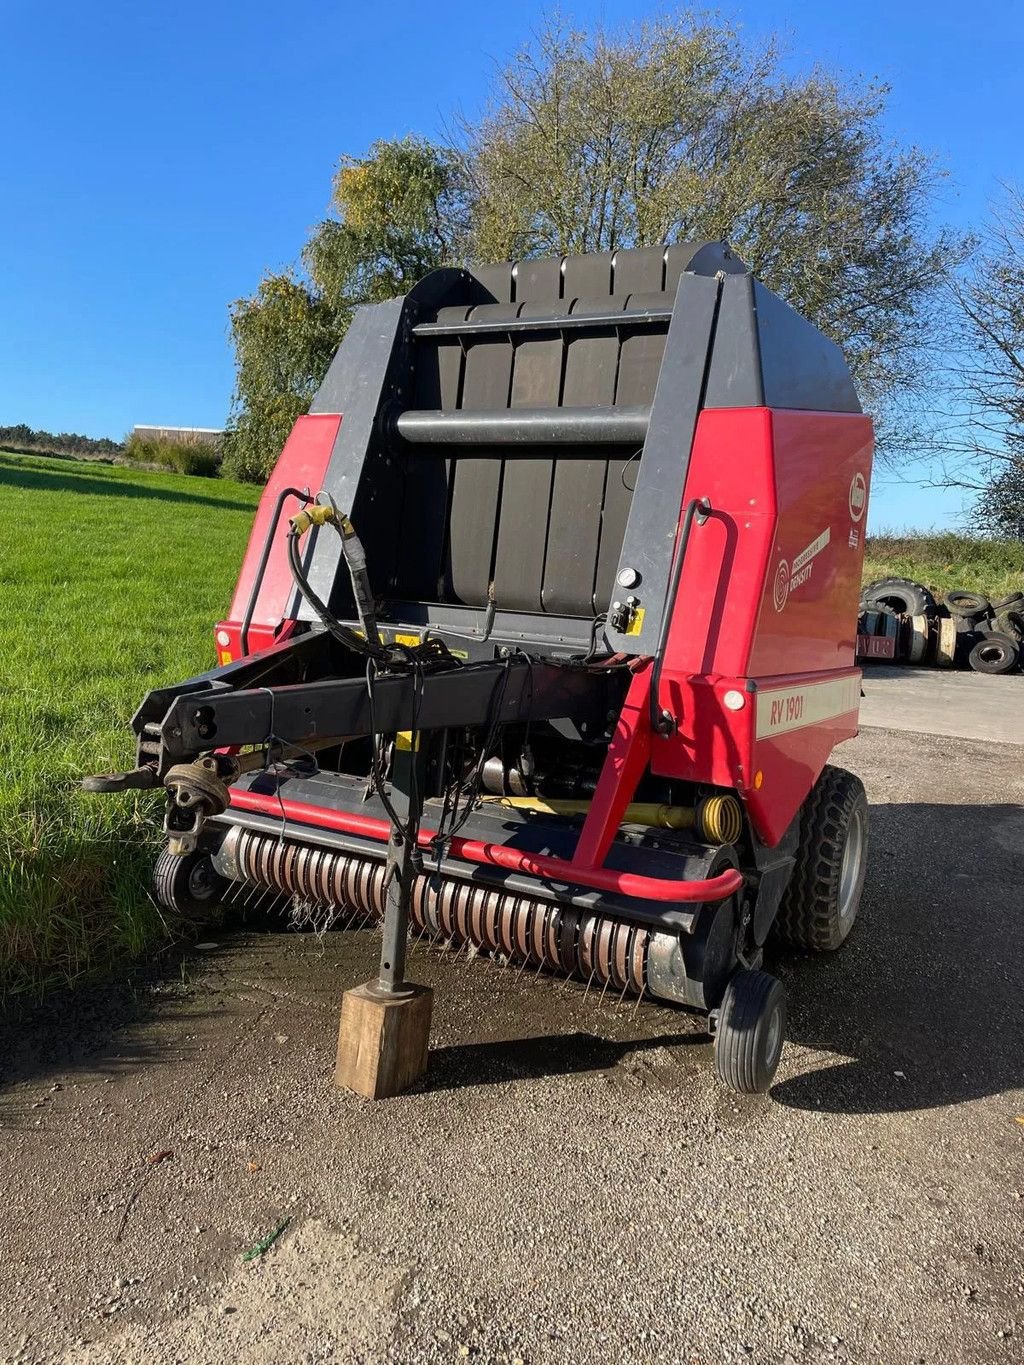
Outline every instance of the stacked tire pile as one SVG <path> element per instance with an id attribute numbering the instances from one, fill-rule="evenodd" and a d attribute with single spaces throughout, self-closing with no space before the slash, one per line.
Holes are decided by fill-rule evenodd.
<path id="1" fill-rule="evenodd" d="M 1006 674 L 1019 669 L 1024 651 L 1024 593 L 1018 592 L 994 601 L 981 594 L 963 591 L 948 592 L 940 604 L 926 587 L 909 579 L 889 578 L 870 583 L 861 594 L 858 636 L 887 637 L 894 641 L 893 657 L 898 661 L 947 667 L 961 667 L 988 674 Z"/>

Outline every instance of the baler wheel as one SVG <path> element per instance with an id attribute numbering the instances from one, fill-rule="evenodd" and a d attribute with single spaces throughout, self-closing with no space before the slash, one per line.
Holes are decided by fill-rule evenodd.
<path id="1" fill-rule="evenodd" d="M 786 1000 L 784 988 L 776 978 L 760 970 L 740 970 L 735 973 L 727 986 L 718 1014 L 714 1045 L 714 1061 L 716 1076 L 721 1083 L 736 1092 L 748 1094 L 765 1092 L 769 1089 L 781 1057 L 786 1025 Z"/>
<path id="2" fill-rule="evenodd" d="M 175 855 L 166 846 L 157 858 L 153 871 L 153 894 L 158 904 L 163 908 L 185 919 L 200 923 L 210 919 L 220 902 L 228 882 L 215 871 L 209 854 L 201 849 L 182 856 Z"/>
<path id="3" fill-rule="evenodd" d="M 778 913 L 776 927 L 779 936 L 794 946 L 812 952 L 829 952 L 837 950 L 848 936 L 857 915 L 865 873 L 868 836 L 868 814 L 866 794 L 859 778 L 845 770 L 827 764 L 803 806 L 796 864 Z"/>

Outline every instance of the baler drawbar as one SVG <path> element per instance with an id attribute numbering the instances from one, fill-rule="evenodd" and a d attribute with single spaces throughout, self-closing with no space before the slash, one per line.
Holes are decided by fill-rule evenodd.
<path id="1" fill-rule="evenodd" d="M 384 936 L 378 979 L 345 995 L 339 1043 L 338 1080 L 367 1095 L 396 1094 L 425 1068 L 431 994 L 404 979 L 408 930 L 630 994 L 679 1003 L 708 1013 L 719 1079 L 737 1091 L 767 1090 L 783 1052 L 785 993 L 761 965 L 769 931 L 805 950 L 832 951 L 847 938 L 859 904 L 867 849 L 867 806 L 859 780 L 827 763 L 834 745 L 856 733 L 861 678 L 853 654 L 873 437 L 839 349 L 756 280 L 724 243 L 703 243 L 434 271 L 404 297 L 358 310 L 307 415 L 298 419 L 263 494 L 229 614 L 216 628 L 217 668 L 147 695 L 133 719 L 138 767 L 84 780 L 90 791 L 165 788 L 167 845 L 155 866 L 155 896 L 168 911 L 199 918 L 239 888 L 256 887 L 291 904 L 296 922 L 379 921 Z"/>

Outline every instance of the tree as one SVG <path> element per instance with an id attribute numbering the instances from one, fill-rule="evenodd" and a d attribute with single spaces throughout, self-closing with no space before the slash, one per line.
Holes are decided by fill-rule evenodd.
<path id="1" fill-rule="evenodd" d="M 881 130 L 887 87 L 852 85 L 818 70 L 797 78 L 784 74 L 775 43 L 754 48 L 719 19 L 685 13 L 619 33 L 581 33 L 552 23 L 498 74 L 491 102 L 480 120 L 461 122 L 446 149 L 417 138 L 374 145 L 368 158 L 343 161 L 334 184 L 334 216 L 314 231 L 297 272 L 266 278 L 254 298 L 236 302 L 231 319 L 238 358 L 235 429 L 228 441 L 226 468 L 250 476 L 266 473 L 292 420 L 308 403 L 357 303 L 399 294 L 435 265 L 466 260 L 498 260 L 706 239 L 729 239 L 756 274 L 843 346 L 890 459 L 911 443 L 913 400 L 927 390 L 931 368 L 922 358 L 932 338 L 944 275 L 963 258 L 965 242 L 927 225 L 938 171 L 923 151 L 891 145 Z"/>
<path id="2" fill-rule="evenodd" d="M 334 180 L 332 202 L 336 215 L 317 225 L 303 250 L 300 269 L 265 276 L 254 296 L 237 300 L 232 306 L 231 326 L 236 355 L 235 409 L 225 445 L 224 472 L 245 479 L 265 478 L 297 416 L 306 411 L 357 306 L 406 292 L 419 278 L 458 252 L 465 234 L 465 208 L 454 155 L 422 139 L 410 137 L 399 141 L 375 143 L 365 158 L 344 157 Z"/>
<path id="3" fill-rule="evenodd" d="M 967 270 L 949 284 L 959 313 L 955 339 L 957 358 L 951 376 L 956 406 L 943 441 L 947 462 L 943 483 L 978 492 L 974 521 L 991 533 L 1024 540 L 1024 192 L 1008 188 L 1004 203 L 995 213 Z"/>
<path id="4" fill-rule="evenodd" d="M 881 414 L 885 448 L 893 456 L 901 446 L 892 401 L 926 386 L 920 351 L 932 335 L 943 278 L 967 245 L 946 232 L 929 233 L 927 223 L 937 171 L 923 151 L 890 145 L 880 127 L 888 88 L 845 84 L 819 70 L 795 79 L 784 75 L 774 41 L 760 48 L 743 45 L 735 29 L 717 19 L 687 13 L 618 34 L 576 32 L 551 25 L 501 72 L 493 105 L 477 124 L 463 124 L 464 164 L 475 191 L 473 251 L 479 259 L 511 259 L 543 253 L 592 251 L 700 239 L 728 239 L 755 273 L 843 347 L 868 409 Z"/>

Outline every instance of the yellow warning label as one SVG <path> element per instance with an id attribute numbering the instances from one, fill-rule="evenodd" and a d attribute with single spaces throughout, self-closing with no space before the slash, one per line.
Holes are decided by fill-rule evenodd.
<path id="1" fill-rule="evenodd" d="M 396 633 L 394 637 L 394 643 L 411 647 L 417 647 L 420 643 L 420 639 L 417 634 Z"/>
<path id="2" fill-rule="evenodd" d="M 230 650 L 226 649 L 218 649 L 217 651 L 218 665 L 225 665 L 232 662 L 232 656 Z"/>
<path id="3" fill-rule="evenodd" d="M 414 746 L 413 741 L 413 735 L 411 731 L 401 731 L 396 733 L 396 748 L 401 751 L 409 752 L 413 750 Z M 419 737 L 417 733 L 415 747 L 418 751 L 419 743 Z"/>
<path id="4" fill-rule="evenodd" d="M 642 607 L 637 607 L 633 613 L 630 621 L 624 633 L 628 636 L 637 636 L 641 634 L 645 616 L 645 609 Z"/>

